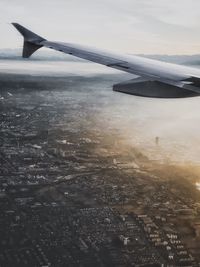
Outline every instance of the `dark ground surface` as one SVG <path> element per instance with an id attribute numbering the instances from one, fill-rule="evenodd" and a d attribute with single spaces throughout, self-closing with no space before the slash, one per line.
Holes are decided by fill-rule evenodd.
<path id="1" fill-rule="evenodd" d="M 111 94 L 110 85 L 115 78 L 102 76 L 84 78 L 80 76 L 62 77 L 40 77 L 0 74 L 0 146 L 0 161 L 1 165 L 0 176 L 0 237 L 0 266 L 139 266 L 162 266 L 198 266 L 200 246 L 200 195 L 191 182 L 198 173 L 184 167 L 160 165 L 151 161 L 141 152 L 127 145 L 117 128 L 108 125 L 114 115 L 109 113 L 111 104 L 115 105 L 121 96 L 117 96 L 117 101 Z"/>

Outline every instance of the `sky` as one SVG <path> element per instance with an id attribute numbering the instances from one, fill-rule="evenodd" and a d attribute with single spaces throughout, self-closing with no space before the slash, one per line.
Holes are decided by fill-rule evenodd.
<path id="1" fill-rule="evenodd" d="M 17 48 L 22 47 L 22 40 L 20 34 L 9 24 L 12 22 L 17 22 L 21 24 L 49 40 L 76 43 L 109 50 L 135 54 L 200 54 L 200 0 L 36 0 L 32 1 L 28 0 L 0 0 L 0 32 L 1 36 L 0 49 L 7 48 Z"/>

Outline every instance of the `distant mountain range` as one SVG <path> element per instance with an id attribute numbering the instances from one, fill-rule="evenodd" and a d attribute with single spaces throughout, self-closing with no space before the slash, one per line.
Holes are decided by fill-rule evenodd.
<path id="1" fill-rule="evenodd" d="M 200 54 L 194 55 L 149 55 L 141 54 L 138 56 L 146 57 L 159 60 L 168 62 L 181 64 L 186 65 L 191 65 L 195 66 L 196 65 L 200 65 Z M 65 61 L 74 62 L 78 61 L 79 62 L 83 61 L 83 60 L 66 54 L 55 51 L 42 50 L 38 50 L 31 58 L 32 60 L 41 61 Z M 0 60 L 22 60 L 21 53 L 22 53 L 21 49 L 0 49 Z"/>

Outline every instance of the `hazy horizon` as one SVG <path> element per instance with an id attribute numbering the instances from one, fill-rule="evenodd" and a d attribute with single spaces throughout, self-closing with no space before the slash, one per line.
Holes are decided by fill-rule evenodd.
<path id="1" fill-rule="evenodd" d="M 39 60 L 0 60 L 0 73 L 27 75 L 27 77 L 35 76 L 40 81 L 40 77 L 63 77 L 68 78 L 74 90 L 72 96 L 79 86 L 87 88 L 87 84 L 93 87 L 93 95 L 98 103 L 98 94 L 105 93 L 104 103 L 103 107 L 94 118 L 95 124 L 102 125 L 102 129 L 111 129 L 120 134 L 130 147 L 137 147 L 143 151 L 148 157 L 160 160 L 169 158 L 173 161 L 183 162 L 188 161 L 195 163 L 199 163 L 199 155 L 200 151 L 199 146 L 200 138 L 198 133 L 200 129 L 199 122 L 200 107 L 199 102 L 199 97 L 184 99 L 155 99 L 132 96 L 115 92 L 112 91 L 112 85 L 119 82 L 131 79 L 135 76 L 113 69 L 96 64 L 85 62 L 62 61 L 54 62 Z M 160 146 L 155 146 L 155 137 L 160 136 Z M 80 77 L 81 83 L 77 85 L 76 77 Z M 15 96 L 15 92 L 11 93 Z M 7 77 L 8 82 L 10 77 Z"/>
<path id="2" fill-rule="evenodd" d="M 0 48 L 0 60 L 18 60 L 26 62 L 31 61 L 39 60 L 42 61 L 42 60 L 47 61 L 60 61 L 79 62 L 87 62 L 92 64 L 96 64 L 89 61 L 80 58 L 56 51 L 43 48 L 35 52 L 28 60 L 23 58 L 22 55 L 22 47 L 20 48 Z M 172 63 L 179 64 L 188 65 L 198 67 L 199 64 L 200 66 L 200 52 L 199 54 L 189 55 L 175 55 L 161 54 L 135 54 L 138 56 L 146 57 L 152 59 L 159 60 Z M 130 54 L 128 55 L 132 55 L 134 54 Z M 106 67 L 103 68 L 107 69 Z"/>

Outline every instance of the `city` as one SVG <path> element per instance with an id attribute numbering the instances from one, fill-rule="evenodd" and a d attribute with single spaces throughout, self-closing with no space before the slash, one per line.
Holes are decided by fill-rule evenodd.
<path id="1" fill-rule="evenodd" d="M 200 266 L 200 194 L 190 180 L 186 172 L 181 173 L 178 167 L 161 165 L 149 159 L 138 150 L 126 145 L 118 133 L 111 130 L 107 131 L 94 122 L 95 115 L 101 109 L 104 93 L 99 93 L 99 99 L 95 107 L 96 96 L 92 94 L 93 78 L 85 78 L 85 86 L 88 92 L 92 92 L 90 97 L 77 85 L 75 96 L 72 92 L 72 80 L 79 84 L 79 77 L 63 78 L 44 78 L 30 77 L 7 75 L 1 77 L 0 116 L 0 161 L 1 165 L 0 174 L 0 204 L 1 208 L 0 221 L 1 240 L 0 245 L 0 266 L 128 266 Z M 47 89 L 41 90 L 45 84 Z M 75 100 L 78 94 L 80 100 Z"/>

